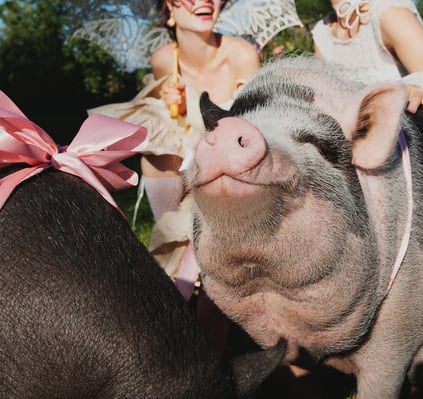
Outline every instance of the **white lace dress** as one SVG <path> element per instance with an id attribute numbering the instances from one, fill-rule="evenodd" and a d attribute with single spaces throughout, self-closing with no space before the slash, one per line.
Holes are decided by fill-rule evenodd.
<path id="1" fill-rule="evenodd" d="M 193 87 L 186 83 L 187 112 L 185 116 L 180 116 L 174 119 L 169 117 L 169 110 L 161 99 L 159 92 L 162 85 L 169 76 L 166 76 L 156 81 L 152 74 L 148 74 L 144 77 L 143 84 L 144 88 L 131 100 L 127 102 L 109 104 L 101 106 L 88 110 L 88 114 L 98 113 L 103 114 L 133 123 L 147 128 L 149 144 L 144 153 L 160 155 L 161 154 L 170 154 L 177 155 L 184 159 L 198 140 L 204 128 L 199 108 L 199 95 Z"/>
<path id="2" fill-rule="evenodd" d="M 187 114 L 174 119 L 170 117 L 169 110 L 160 98 L 159 91 L 163 82 L 170 77 L 168 75 L 156 81 L 151 73 L 144 77 L 144 88 L 131 100 L 127 102 L 108 104 L 87 110 L 89 114 L 100 113 L 146 127 L 148 132 L 148 145 L 143 153 L 156 155 L 167 154 L 177 155 L 183 159 L 182 169 L 192 156 L 196 144 L 205 129 L 199 106 L 199 92 L 185 81 L 186 89 Z M 191 215 L 192 199 L 191 195 L 187 193 L 180 204 L 177 210 L 165 212 L 155 225 L 152 232 L 149 247 L 150 251 L 170 276 L 174 277 L 178 271 L 186 248 L 192 236 L 192 219 Z M 223 104 L 218 105 L 225 109 L 229 109 L 234 100 L 230 99 Z M 246 82 L 241 80 L 236 83 L 237 88 L 234 92 L 234 95 Z"/>
<path id="3" fill-rule="evenodd" d="M 360 26 L 359 32 L 350 39 L 346 40 L 341 40 L 334 37 L 331 32 L 331 25 L 329 17 L 319 21 L 312 30 L 313 39 L 322 57 L 328 61 L 339 66 L 346 77 L 366 83 L 371 82 L 397 80 L 404 76 L 404 83 L 416 84 L 423 87 L 423 72 L 414 73 L 409 75 L 405 68 L 395 59 L 384 45 L 382 40 L 380 28 L 380 18 L 383 12 L 392 7 L 408 8 L 423 22 L 412 0 L 374 0 L 370 2 L 372 7 L 369 22 Z"/>

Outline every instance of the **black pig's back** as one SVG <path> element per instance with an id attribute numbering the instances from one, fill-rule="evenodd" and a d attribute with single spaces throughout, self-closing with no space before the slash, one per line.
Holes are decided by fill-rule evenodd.
<path id="1" fill-rule="evenodd" d="M 94 190 L 77 177 L 51 169 L 26 181 L 17 188 L 0 212 L 0 397 L 5 398 L 138 398 L 226 397 L 227 382 L 214 355 L 208 349 L 203 337 L 194 325 L 191 313 L 171 281 L 138 241 L 121 215 Z"/>

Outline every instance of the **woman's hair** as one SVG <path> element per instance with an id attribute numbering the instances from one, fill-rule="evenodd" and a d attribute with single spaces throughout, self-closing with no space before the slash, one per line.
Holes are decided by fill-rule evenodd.
<path id="1" fill-rule="evenodd" d="M 166 0 L 157 0 L 156 3 L 156 8 L 159 13 L 161 16 L 161 18 L 158 24 L 161 27 L 165 27 L 167 28 L 172 39 L 172 40 L 176 40 L 175 29 L 175 27 L 168 27 L 167 22 L 170 17 L 170 12 L 166 4 Z M 180 0 L 169 0 L 169 2 L 173 5 L 180 5 Z M 221 0 L 221 10 L 222 10 L 228 1 L 229 0 Z"/>

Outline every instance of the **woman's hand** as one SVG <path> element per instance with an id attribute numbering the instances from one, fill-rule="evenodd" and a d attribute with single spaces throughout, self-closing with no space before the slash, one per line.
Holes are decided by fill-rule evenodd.
<path id="1" fill-rule="evenodd" d="M 161 98 L 168 107 L 173 104 L 178 104 L 179 115 L 185 115 L 186 111 L 186 103 L 185 84 L 182 82 L 174 82 L 170 80 L 166 80 L 163 84 L 161 88 L 160 93 Z"/>
<path id="2" fill-rule="evenodd" d="M 419 86 L 415 85 L 408 85 L 409 102 L 407 107 L 407 111 L 414 114 L 417 110 L 419 106 L 423 104 L 423 88 Z"/>

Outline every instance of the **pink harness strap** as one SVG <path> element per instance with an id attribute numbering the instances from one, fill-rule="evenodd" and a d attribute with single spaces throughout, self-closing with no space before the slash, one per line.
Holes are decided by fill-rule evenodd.
<path id="1" fill-rule="evenodd" d="M 401 130 L 399 134 L 399 141 L 402 152 L 402 161 L 403 165 L 407 191 L 407 216 L 405 229 L 397 256 L 393 266 L 385 297 L 387 296 L 393 284 L 403 262 L 407 250 L 411 232 L 413 204 L 412 186 L 411 165 L 408 147 L 403 130 Z"/>
<path id="2" fill-rule="evenodd" d="M 385 297 L 387 296 L 393 284 L 401 266 L 407 250 L 411 231 L 412 220 L 413 200 L 412 189 L 411 166 L 409 151 L 405 136 L 402 129 L 399 134 L 399 142 L 402 152 L 402 161 L 406 183 L 408 204 L 407 217 L 405 229 L 397 256 L 392 269 L 390 279 L 385 293 Z M 192 254 L 192 248 L 188 248 L 176 277 L 175 282 L 182 295 L 188 300 L 191 295 L 200 270 L 195 261 L 195 258 Z M 187 256 L 187 253 L 191 253 L 191 256 Z"/>

